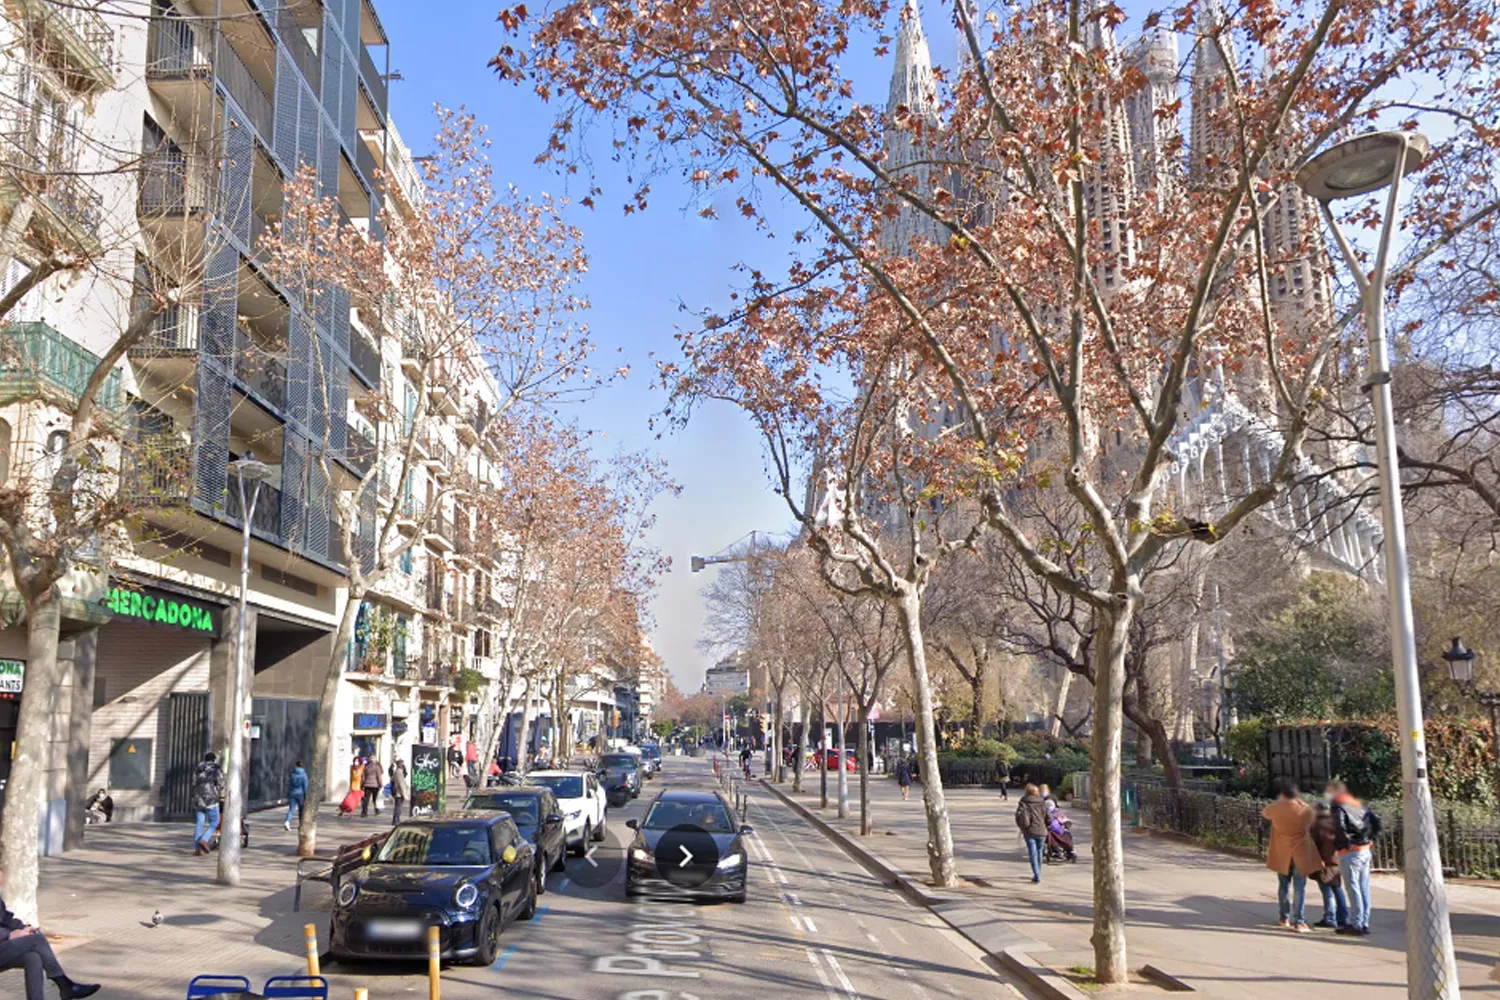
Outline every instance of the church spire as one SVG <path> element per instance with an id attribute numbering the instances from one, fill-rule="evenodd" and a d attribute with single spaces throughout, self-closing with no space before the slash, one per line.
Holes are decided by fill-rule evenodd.
<path id="1" fill-rule="evenodd" d="M 916 117 L 932 117 L 936 112 L 936 87 L 928 43 L 922 28 L 917 0 L 906 0 L 896 41 L 895 60 L 888 98 L 887 113 L 894 114 L 898 108 L 905 107 Z"/>

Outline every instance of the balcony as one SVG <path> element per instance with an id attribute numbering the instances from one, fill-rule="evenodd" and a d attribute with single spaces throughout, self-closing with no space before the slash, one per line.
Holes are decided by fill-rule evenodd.
<path id="1" fill-rule="evenodd" d="M 43 322 L 17 322 L 0 326 L 0 338 L 4 345 L 4 354 L 0 358 L 0 399 L 7 403 L 42 400 L 70 412 L 76 408 L 81 394 L 100 363 L 100 358 Z M 121 372 L 116 368 L 106 376 L 96 395 L 96 404 L 104 416 L 122 420 L 127 412 Z"/>
<path id="2" fill-rule="evenodd" d="M 377 448 L 375 440 L 351 424 L 347 429 L 345 458 L 348 465 L 362 479 L 368 475 L 376 460 Z"/>
<path id="3" fill-rule="evenodd" d="M 122 455 L 120 492 L 123 500 L 141 510 L 186 504 L 192 496 L 192 448 L 173 433 L 139 434 Z"/>
<path id="4" fill-rule="evenodd" d="M 376 192 L 383 184 L 383 179 L 377 175 L 378 168 L 374 156 L 364 141 L 357 141 L 354 146 L 356 167 L 371 190 Z"/>
<path id="5" fill-rule="evenodd" d="M 267 355 L 257 350 L 241 348 L 236 357 L 236 376 L 258 397 L 280 412 L 285 412 L 287 404 L 287 375 L 285 358 L 273 355 Z"/>
<path id="6" fill-rule="evenodd" d="M 456 681 L 457 669 L 449 663 L 434 660 L 422 662 L 418 679 L 423 687 L 452 687 Z"/>
<path id="7" fill-rule="evenodd" d="M 254 508 L 251 527 L 253 533 L 279 542 L 283 537 L 281 522 L 282 497 L 280 490 L 262 482 Z M 231 471 L 228 476 L 225 510 L 228 517 L 236 521 L 242 521 L 239 478 Z M 246 482 L 244 486 L 247 500 L 254 487 L 252 483 Z"/>
<path id="8" fill-rule="evenodd" d="M 3 137 L 10 149 L 10 168 L 0 173 L 0 206 L 10 213 L 28 199 L 34 200 L 35 208 L 29 227 L 32 237 L 44 244 L 65 247 L 86 257 L 98 256 L 103 249 L 99 234 L 103 216 L 102 198 L 84 176 L 72 172 L 67 154 L 57 163 L 49 153 L 39 148 L 35 123 L 24 120 L 10 125 L 19 130 Z"/>
<path id="9" fill-rule="evenodd" d="M 428 578 L 426 589 L 426 612 L 435 616 L 441 616 L 451 613 L 452 605 L 452 595 L 445 590 L 442 580 L 437 578 Z"/>
<path id="10" fill-rule="evenodd" d="M 360 44 L 359 61 L 360 80 L 370 97 L 371 103 L 382 119 L 386 117 L 388 102 L 388 85 L 366 47 Z"/>
<path id="11" fill-rule="evenodd" d="M 350 363 L 357 374 L 371 389 L 379 390 L 381 383 L 381 370 L 379 354 L 375 346 L 364 336 L 351 329 L 349 343 Z"/>
<path id="12" fill-rule="evenodd" d="M 145 217 L 202 215 L 209 210 L 216 185 L 214 165 L 207 157 L 193 156 L 179 149 L 163 148 L 145 155 L 142 166 L 142 175 L 137 207 L 138 214 Z"/>
<path id="13" fill-rule="evenodd" d="M 440 510 L 433 510 L 428 512 L 425 528 L 424 539 L 431 547 L 440 552 L 450 552 L 454 550 L 452 521 Z"/>
<path id="14" fill-rule="evenodd" d="M 152 15 L 148 28 L 147 81 L 160 83 L 209 80 L 215 77 L 244 112 L 260 135 L 264 144 L 269 145 L 273 121 L 273 105 L 270 98 L 240 57 L 222 36 L 214 37 L 197 24 L 180 17 Z"/>
<path id="15" fill-rule="evenodd" d="M 19 9 L 21 17 L 37 37 L 44 56 L 71 86 L 88 93 L 110 89 L 115 84 L 115 32 L 96 11 L 74 3 L 55 3 L 50 0 L 10 0 L 10 4 Z"/>

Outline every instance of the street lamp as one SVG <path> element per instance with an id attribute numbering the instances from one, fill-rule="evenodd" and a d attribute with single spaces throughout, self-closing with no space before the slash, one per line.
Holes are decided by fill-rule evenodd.
<path id="1" fill-rule="evenodd" d="M 240 828 L 244 816 L 246 776 L 248 761 L 248 707 L 249 695 L 245 652 L 250 541 L 253 518 L 261 486 L 273 474 L 270 466 L 255 459 L 253 453 L 247 450 L 243 457 L 229 464 L 228 471 L 236 478 L 239 493 L 242 535 L 239 600 L 235 642 L 235 663 L 231 696 L 231 715 L 225 763 L 227 783 L 224 808 L 220 824 L 220 848 L 217 877 L 220 885 L 239 885 L 241 850 Z M 247 481 L 252 485 L 247 498 L 245 486 Z"/>
<path id="2" fill-rule="evenodd" d="M 1457 1000 L 1459 989 L 1428 774 L 1392 403 L 1384 308 L 1390 246 L 1394 232 L 1402 177 L 1420 167 L 1431 149 L 1428 140 L 1417 132 L 1372 132 L 1335 145 L 1304 164 L 1296 175 L 1299 187 L 1318 202 L 1362 296 L 1368 339 L 1368 375 L 1364 388 L 1372 395 L 1384 535 L 1383 544 L 1393 648 L 1392 652 L 1401 743 L 1406 902 L 1408 996 L 1413 1000 Z M 1372 274 L 1366 275 L 1328 205 L 1334 200 L 1369 194 L 1390 187 Z"/>
<path id="3" fill-rule="evenodd" d="M 1447 663 L 1451 677 L 1467 698 L 1489 709 L 1494 745 L 1500 752 L 1500 692 L 1485 690 L 1476 685 L 1474 679 L 1474 662 L 1477 654 L 1463 645 L 1460 638 L 1454 636 L 1449 649 L 1440 654 Z M 1500 753 L 1496 753 L 1497 787 L 1500 787 Z"/>

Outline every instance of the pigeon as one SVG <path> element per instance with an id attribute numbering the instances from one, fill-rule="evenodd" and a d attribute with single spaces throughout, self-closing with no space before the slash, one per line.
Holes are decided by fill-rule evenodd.
<path id="1" fill-rule="evenodd" d="M 158 926 L 164 923 L 166 919 L 159 909 L 156 909 L 153 913 L 151 920 L 153 927 Z"/>

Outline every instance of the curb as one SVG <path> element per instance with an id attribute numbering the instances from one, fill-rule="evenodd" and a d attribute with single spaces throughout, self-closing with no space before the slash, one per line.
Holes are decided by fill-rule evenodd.
<path id="1" fill-rule="evenodd" d="M 967 903 L 963 897 L 944 895 L 890 863 L 831 825 L 762 777 L 758 783 L 820 832 L 836 846 L 852 857 L 879 879 L 915 903 L 926 908 L 993 961 L 1020 979 L 1034 994 L 1047 1000 L 1087 1000 L 1087 996 L 1065 979 L 1033 960 L 1026 945 L 1018 944 L 997 948 L 984 942 L 943 911 L 951 904 Z M 1029 947 L 1046 948 L 1038 942 L 1030 942 Z"/>

